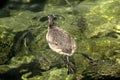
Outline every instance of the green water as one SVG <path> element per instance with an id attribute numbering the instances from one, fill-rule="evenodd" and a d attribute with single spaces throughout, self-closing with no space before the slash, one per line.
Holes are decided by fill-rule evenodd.
<path id="1" fill-rule="evenodd" d="M 0 12 L 0 80 L 112 80 L 120 78 L 120 0 L 9 0 L 5 6 L 1 7 Z M 75 39 L 77 46 L 76 52 L 70 57 L 70 61 L 74 63 L 76 67 L 75 73 L 71 74 L 67 74 L 67 69 L 66 65 L 64 61 L 64 57 L 61 55 L 52 51 L 49 47 L 46 40 L 46 34 L 48 25 L 47 16 L 53 14 L 58 16 L 56 22 L 60 27 L 66 31 Z M 90 60 L 80 54 L 85 53 L 89 58 L 96 62 L 90 63 Z"/>

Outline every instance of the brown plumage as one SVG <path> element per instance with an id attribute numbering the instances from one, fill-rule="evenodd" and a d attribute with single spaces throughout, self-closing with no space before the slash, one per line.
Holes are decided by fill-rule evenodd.
<path id="1" fill-rule="evenodd" d="M 61 54 L 65 55 L 70 56 L 75 52 L 76 46 L 75 42 L 71 36 L 70 38 L 70 35 L 65 31 L 57 26 L 54 22 L 54 16 L 50 15 L 52 16 L 47 17 L 49 18 L 49 22 L 48 31 L 46 35 L 46 38 L 49 45 L 52 50 L 60 54 Z"/>
<path id="2" fill-rule="evenodd" d="M 74 70 L 74 66 L 69 60 L 69 56 L 70 56 L 75 52 L 76 46 L 74 39 L 65 31 L 59 27 L 58 26 L 58 25 L 54 23 L 55 16 L 51 15 L 49 17 L 48 15 L 49 26 L 48 27 L 48 31 L 46 35 L 46 39 L 50 48 L 54 51 L 60 54 L 65 55 L 66 55 L 67 59 L 67 62 L 68 72 L 72 72 L 73 73 L 74 72 L 73 68 Z"/>

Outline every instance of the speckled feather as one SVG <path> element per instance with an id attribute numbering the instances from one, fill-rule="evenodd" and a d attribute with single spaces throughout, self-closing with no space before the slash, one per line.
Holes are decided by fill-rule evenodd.
<path id="1" fill-rule="evenodd" d="M 71 56 L 75 51 L 76 47 L 75 41 L 71 38 L 73 37 L 70 37 L 70 36 L 67 32 L 60 28 L 56 25 L 54 25 L 56 24 L 52 25 L 52 29 L 51 27 L 48 27 L 48 31 L 46 35 L 46 38 L 51 49 L 56 52 L 60 54 Z"/>

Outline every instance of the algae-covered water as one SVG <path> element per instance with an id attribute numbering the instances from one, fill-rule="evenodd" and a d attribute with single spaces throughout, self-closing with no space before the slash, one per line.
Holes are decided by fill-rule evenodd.
<path id="1" fill-rule="evenodd" d="M 6 4 L 1 5 L 0 10 L 0 80 L 115 80 L 120 78 L 120 0 L 10 0 L 6 0 Z M 59 26 L 70 34 L 76 42 L 77 46 L 75 53 L 70 57 L 70 61 L 75 65 L 76 70 L 73 74 L 68 74 L 68 70 L 65 63 L 63 56 L 59 54 L 52 51 L 49 47 L 47 43 L 46 38 L 47 29 L 48 25 L 47 16 L 53 14 L 58 16 L 56 22 Z M 82 55 L 80 54 L 85 54 L 88 58 Z M 94 61 L 95 62 L 91 62 L 91 60 Z"/>

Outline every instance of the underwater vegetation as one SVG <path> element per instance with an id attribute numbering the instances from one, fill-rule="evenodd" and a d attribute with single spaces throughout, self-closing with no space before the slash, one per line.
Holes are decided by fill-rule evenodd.
<path id="1" fill-rule="evenodd" d="M 5 5 L 1 7 L 0 12 L 0 80 L 113 80 L 120 79 L 120 0 L 56 0 L 9 0 Z M 47 29 L 48 25 L 47 16 L 52 14 L 56 14 L 59 18 L 55 21 L 59 26 L 70 34 L 75 40 L 77 45 L 77 49 L 75 53 L 70 57 L 70 61 L 74 63 L 76 67 L 76 72 L 73 74 L 67 74 L 67 68 L 63 56 L 52 51 L 49 47 L 47 43 L 46 38 Z M 80 54 L 85 53 L 93 62 Z"/>

